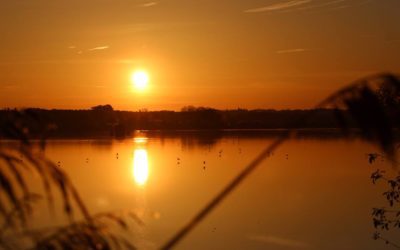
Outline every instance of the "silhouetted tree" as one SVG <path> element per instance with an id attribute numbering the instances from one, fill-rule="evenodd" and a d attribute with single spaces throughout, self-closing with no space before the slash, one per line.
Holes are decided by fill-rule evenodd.
<path id="1" fill-rule="evenodd" d="M 113 107 L 111 105 L 107 104 L 108 105 L 100 105 L 92 107 L 91 110 L 96 111 L 106 112 L 110 112 L 114 111 Z"/>

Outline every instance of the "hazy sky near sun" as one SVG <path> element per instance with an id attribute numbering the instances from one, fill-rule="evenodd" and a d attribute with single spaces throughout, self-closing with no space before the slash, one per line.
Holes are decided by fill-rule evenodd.
<path id="1" fill-rule="evenodd" d="M 112 104 L 116 109 L 133 110 L 146 107 L 151 110 L 168 109 L 178 110 L 184 105 L 207 106 L 218 108 L 309 108 L 332 91 L 359 77 L 382 71 L 400 72 L 400 0 L 147 0 L 0 0 L 0 107 L 87 108 L 100 104 Z M 150 88 L 142 93 L 133 90 L 130 78 L 132 72 L 138 68 L 147 70 L 150 76 Z"/>

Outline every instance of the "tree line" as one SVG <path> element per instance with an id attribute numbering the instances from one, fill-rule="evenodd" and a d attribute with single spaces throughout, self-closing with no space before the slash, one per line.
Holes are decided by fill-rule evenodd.
<path id="1" fill-rule="evenodd" d="M 232 110 L 218 110 L 210 108 L 200 107 L 185 107 L 180 112 L 172 111 L 139 111 L 135 112 L 114 110 L 111 105 L 101 105 L 88 110 L 51 110 L 30 108 L 23 111 L 33 118 L 37 120 L 35 123 L 27 121 L 25 125 L 29 130 L 30 136 L 41 135 L 45 132 L 48 137 L 74 137 L 97 136 L 129 136 L 136 130 L 212 130 L 235 129 L 267 129 L 302 128 L 337 128 L 338 126 L 334 109 L 300 110 L 246 110 L 242 109 Z M 21 112 L 14 109 L 4 109 L 0 111 L 0 123 L 8 122 L 6 120 L 12 120 L 15 115 Z M 298 122 L 299 117 L 309 116 L 308 119 Z M 40 126 L 35 127 L 31 124 L 40 124 Z M 8 136 L 3 134 L 3 138 Z"/>

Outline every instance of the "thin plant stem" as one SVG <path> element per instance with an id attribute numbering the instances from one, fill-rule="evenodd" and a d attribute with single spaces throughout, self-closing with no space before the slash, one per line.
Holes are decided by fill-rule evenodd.
<path id="1" fill-rule="evenodd" d="M 183 227 L 169 240 L 159 249 L 164 250 L 170 249 L 174 247 L 191 231 L 215 208 L 236 188 L 271 154 L 269 153 L 274 151 L 297 131 L 295 129 L 287 129 L 285 133 L 269 145 L 230 182 L 202 209 Z M 320 108 L 327 106 L 334 105 L 341 96 L 353 90 L 357 87 L 364 86 L 374 79 L 386 76 L 386 74 L 376 74 L 355 82 L 339 90 L 328 97 L 315 106 L 314 111 Z M 295 124 L 301 121 L 308 119 L 308 117 L 312 116 L 313 112 L 299 119 Z M 291 126 L 294 128 L 297 126 Z"/>

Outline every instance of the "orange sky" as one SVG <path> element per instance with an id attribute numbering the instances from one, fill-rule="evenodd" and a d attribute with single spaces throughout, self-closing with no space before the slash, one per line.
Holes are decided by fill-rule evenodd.
<path id="1" fill-rule="evenodd" d="M 207 106 L 218 108 L 309 108 L 330 92 L 356 78 L 380 71 L 400 72 L 400 28 L 398 14 L 400 4 L 398 0 L 177 0 L 59 0 L 0 1 L 0 107 L 87 108 L 100 104 L 111 104 L 115 109 L 134 110 L 145 108 L 152 110 L 167 109 L 178 110 L 184 105 Z M 129 76 L 137 68 L 147 69 L 151 77 L 150 88 L 144 94 L 133 91 Z"/>

